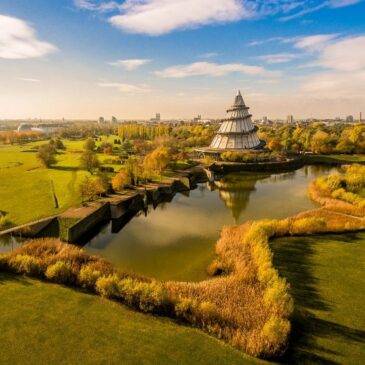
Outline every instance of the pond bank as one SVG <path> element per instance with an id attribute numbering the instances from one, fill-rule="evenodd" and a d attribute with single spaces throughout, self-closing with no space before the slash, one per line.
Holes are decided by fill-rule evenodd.
<path id="1" fill-rule="evenodd" d="M 58 237 L 67 242 L 72 243 L 77 243 L 79 239 L 101 224 L 110 221 L 110 219 L 118 219 L 124 216 L 134 214 L 142 210 L 149 204 L 156 204 L 167 199 L 171 199 L 178 192 L 188 191 L 194 188 L 198 182 L 205 178 L 200 167 L 194 167 L 196 168 L 184 171 L 175 171 L 173 176 L 160 183 L 151 183 L 139 186 L 126 194 L 113 194 L 93 202 L 88 203 L 86 206 L 70 208 L 64 212 L 54 216 L 48 217 L 19 226 L 0 231 L 0 237 L 11 236 L 30 238 L 49 236 L 54 237 Z"/>

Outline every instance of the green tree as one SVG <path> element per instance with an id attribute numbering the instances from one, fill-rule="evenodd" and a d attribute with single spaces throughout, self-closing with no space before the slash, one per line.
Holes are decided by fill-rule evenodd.
<path id="1" fill-rule="evenodd" d="M 86 150 L 93 151 L 95 148 L 95 142 L 93 138 L 92 137 L 88 137 L 90 138 L 87 138 L 84 144 L 84 149 Z"/>
<path id="2" fill-rule="evenodd" d="M 37 158 L 41 163 L 44 167 L 49 168 L 49 167 L 57 162 L 55 158 L 56 152 L 56 150 L 54 146 L 50 144 L 44 144 L 40 146 L 39 147 L 37 154 Z"/>
<path id="3" fill-rule="evenodd" d="M 85 170 L 93 174 L 93 171 L 100 166 L 100 164 L 96 154 L 93 152 L 89 150 L 85 150 L 82 154 L 80 158 L 80 167 Z"/>

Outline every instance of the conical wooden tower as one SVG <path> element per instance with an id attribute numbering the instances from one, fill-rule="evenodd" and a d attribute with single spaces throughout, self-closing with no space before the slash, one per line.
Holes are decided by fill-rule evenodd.
<path id="1" fill-rule="evenodd" d="M 245 104 L 240 91 L 239 91 L 235 98 L 233 106 L 227 110 L 227 118 L 223 120 L 223 122 L 212 142 L 209 149 L 216 150 L 233 150 L 254 149 L 262 147 L 264 143 L 260 141 L 257 135 L 257 127 L 254 126 L 251 120 L 252 115 L 248 113 L 249 108 Z"/>

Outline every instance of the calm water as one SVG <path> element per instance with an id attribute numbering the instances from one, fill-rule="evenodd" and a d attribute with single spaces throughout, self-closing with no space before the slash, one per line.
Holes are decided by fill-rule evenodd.
<path id="1" fill-rule="evenodd" d="M 258 174 L 252 173 L 228 175 L 223 179 L 212 184 L 201 184 L 187 196 L 180 194 L 175 195 L 171 202 L 160 204 L 155 208 L 149 207 L 147 214 L 143 213 L 138 214 L 117 233 L 111 233 L 118 230 L 118 222 L 111 222 L 102 228 L 100 232 L 83 247 L 88 253 L 100 255 L 119 267 L 164 280 L 200 280 L 206 277 L 205 269 L 213 257 L 215 245 L 223 225 L 241 223 L 247 220 L 265 218 L 283 218 L 316 206 L 307 196 L 307 187 L 310 181 L 321 175 L 330 173 L 331 169 L 323 166 L 307 166 L 294 172 L 275 174 Z M 121 227 L 126 222 L 120 222 Z"/>

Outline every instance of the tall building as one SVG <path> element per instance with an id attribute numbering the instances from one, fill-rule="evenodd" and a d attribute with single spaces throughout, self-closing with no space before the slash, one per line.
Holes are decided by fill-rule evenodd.
<path id="1" fill-rule="evenodd" d="M 293 115 L 288 115 L 287 118 L 287 123 L 289 124 L 293 124 L 294 123 L 294 119 Z"/>
<path id="2" fill-rule="evenodd" d="M 227 111 L 227 118 L 223 120 L 222 124 L 211 144 L 209 150 L 221 151 L 228 150 L 257 149 L 264 146 L 266 142 L 260 141 L 257 135 L 257 127 L 253 125 L 251 118 L 253 116 L 248 112 L 249 108 L 245 104 L 240 92 L 240 90 L 235 98 L 234 103 Z"/>
<path id="3" fill-rule="evenodd" d="M 113 115 L 111 119 L 112 123 L 117 123 L 117 118 L 114 116 Z"/>
<path id="4" fill-rule="evenodd" d="M 160 113 L 156 113 L 156 118 L 155 118 L 158 123 L 161 119 L 161 117 Z"/>

